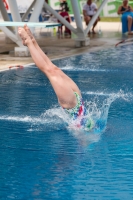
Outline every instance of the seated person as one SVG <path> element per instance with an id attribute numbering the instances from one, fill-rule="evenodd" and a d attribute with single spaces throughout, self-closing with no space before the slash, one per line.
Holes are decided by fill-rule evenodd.
<path id="1" fill-rule="evenodd" d="M 69 8 L 67 7 L 66 7 L 62 8 L 62 9 L 59 13 L 62 17 L 66 19 L 69 23 L 71 23 L 71 19 L 68 12 L 69 10 Z M 69 30 L 65 25 L 65 35 L 67 35 L 71 36 L 71 30 Z M 63 23 L 59 28 L 58 32 L 59 30 L 59 34 L 60 32 L 62 35 L 62 30 L 64 25 Z"/>
<path id="2" fill-rule="evenodd" d="M 66 0 L 62 0 L 60 4 L 62 10 L 63 9 L 67 10 L 68 13 L 69 11 L 68 2 L 67 4 Z"/>
<path id="3" fill-rule="evenodd" d="M 87 3 L 84 5 L 83 10 L 84 19 L 86 23 L 86 25 L 88 25 L 91 19 L 96 12 L 97 10 L 97 5 L 96 4 L 91 1 L 93 0 L 87 0 Z M 99 16 L 93 25 L 92 32 L 93 33 L 95 33 L 94 29 L 98 21 L 100 21 L 100 17 Z"/>
<path id="4" fill-rule="evenodd" d="M 128 5 L 128 0 L 123 0 L 123 4 L 118 8 L 118 12 L 116 13 L 121 14 L 122 14 L 121 20 L 122 22 L 122 33 L 124 33 L 128 32 L 129 35 L 133 35 L 133 33 L 131 32 L 133 29 L 133 11 L 132 7 Z"/>

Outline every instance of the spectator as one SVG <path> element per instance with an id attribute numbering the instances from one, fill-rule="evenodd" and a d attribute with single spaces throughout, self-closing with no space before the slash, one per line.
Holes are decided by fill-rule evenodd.
<path id="1" fill-rule="evenodd" d="M 97 5 L 96 4 L 91 1 L 93 0 L 87 0 L 87 3 L 84 5 L 83 10 L 84 19 L 86 23 L 87 26 L 95 13 L 96 13 L 97 9 Z M 93 25 L 92 29 L 92 33 L 95 34 L 95 33 L 94 29 L 98 21 L 100 21 L 100 17 L 98 17 Z"/>
<path id="2" fill-rule="evenodd" d="M 128 32 L 128 35 L 133 35 L 133 33 L 131 32 L 133 29 L 133 11 L 132 7 L 128 5 L 128 0 L 123 0 L 123 4 L 118 8 L 118 12 L 116 13 L 121 14 L 122 14 L 121 20 L 122 22 L 122 33 Z"/>
<path id="3" fill-rule="evenodd" d="M 61 11 L 59 13 L 62 17 L 66 19 L 69 23 L 71 23 L 71 19 L 68 12 L 69 8 L 67 7 L 63 7 Z M 70 36 L 71 38 L 71 32 L 65 25 L 65 33 L 64 31 L 65 36 Z M 58 30 L 61 35 L 62 35 L 63 28 L 64 24 L 62 24 L 59 28 L 59 30 Z"/>
<path id="4" fill-rule="evenodd" d="M 63 9 L 67 12 L 69 12 L 69 8 L 67 3 L 66 0 L 61 0 L 60 3 L 61 1 L 60 6 L 62 11 Z"/>

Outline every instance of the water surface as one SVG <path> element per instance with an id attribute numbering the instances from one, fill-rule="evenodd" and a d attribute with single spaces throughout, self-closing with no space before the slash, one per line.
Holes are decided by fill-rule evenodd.
<path id="1" fill-rule="evenodd" d="M 51 86 L 48 80 L 34 65 L 23 69 L 12 70 L 0 73 L 0 200 L 11 199 L 22 200 L 26 199 L 30 200 L 55 199 L 90 199 L 107 199 L 133 199 L 133 130 L 133 58 L 132 53 L 133 49 L 133 45 L 125 46 L 81 55 L 54 61 L 54 63 L 58 66 L 77 83 L 81 90 L 83 98 L 91 116 L 100 116 L 103 110 L 107 121 L 105 132 L 98 134 L 85 134 L 79 135 L 69 129 L 64 118 L 62 111 L 57 103 L 57 99 Z"/>

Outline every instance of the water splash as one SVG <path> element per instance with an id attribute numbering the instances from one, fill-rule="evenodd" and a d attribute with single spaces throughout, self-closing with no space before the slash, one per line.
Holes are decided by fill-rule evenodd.
<path id="1" fill-rule="evenodd" d="M 129 101 L 133 99 L 133 94 L 129 93 L 123 93 L 125 92 L 121 90 L 117 93 L 110 93 L 112 94 L 106 93 L 100 93 L 100 94 L 104 96 L 105 98 L 101 105 L 100 101 L 99 103 L 99 98 L 95 98 L 97 97 L 97 92 L 96 94 L 95 92 L 96 97 L 91 101 L 86 101 L 85 104 L 88 111 L 88 115 L 87 118 L 90 118 L 94 120 L 94 128 L 88 132 L 88 131 L 77 128 L 73 128 L 72 121 L 71 124 L 69 127 L 70 132 L 77 138 L 80 140 L 83 145 L 88 145 L 95 142 L 98 142 L 100 139 L 101 134 L 105 131 L 108 117 L 109 110 L 112 103 L 117 99 L 121 98 L 126 101 Z M 99 91 L 98 93 L 99 95 Z M 94 93 L 92 94 L 94 95 Z"/>
<path id="2" fill-rule="evenodd" d="M 97 93 L 95 93 L 96 97 L 94 97 L 91 101 L 87 101 L 86 100 L 85 105 L 88 111 L 88 115 L 85 117 L 93 119 L 94 123 L 94 128 L 90 131 L 88 132 L 85 130 L 80 129 L 74 126 L 74 122 L 69 117 L 66 113 L 64 113 L 63 109 L 58 107 L 50 109 L 46 111 L 39 116 L 38 117 L 26 116 L 7 116 L 9 115 L 0 116 L 0 120 L 9 121 L 19 123 L 17 122 L 28 123 L 30 126 L 29 131 L 48 131 L 65 129 L 67 128 L 69 132 L 79 139 L 84 141 L 83 144 L 86 141 L 90 142 L 95 142 L 99 141 L 101 133 L 106 129 L 106 127 L 108 116 L 109 109 L 111 105 L 116 99 L 121 98 L 126 101 L 130 101 L 133 97 L 132 93 L 125 93 L 121 90 L 117 93 L 110 93 L 112 94 L 105 93 L 101 93 L 105 98 L 102 103 L 102 106 L 101 104 L 98 97 Z"/>

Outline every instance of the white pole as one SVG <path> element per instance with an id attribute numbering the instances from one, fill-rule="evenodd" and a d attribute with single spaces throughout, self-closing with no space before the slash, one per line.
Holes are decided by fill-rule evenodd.
<path id="1" fill-rule="evenodd" d="M 0 8 L 2 16 L 5 22 L 6 21 L 10 21 L 9 16 L 8 17 L 7 11 L 4 5 L 2 0 L 0 0 Z M 10 29 L 13 33 L 13 29 L 10 27 L 7 28 Z"/>
<path id="2" fill-rule="evenodd" d="M 18 45 L 18 46 L 22 47 L 23 46 L 22 42 L 18 39 L 16 35 L 10 31 L 7 27 L 0 27 L 0 28 L 6 35 L 8 37 Z"/>
<path id="3" fill-rule="evenodd" d="M 41 12 L 44 2 L 44 0 L 38 0 L 40 1 L 36 0 L 35 4 L 34 5 L 34 9 L 31 16 L 29 21 L 32 22 L 38 22 L 39 20 L 38 21 L 39 17 L 39 16 Z M 32 33 L 34 30 L 34 28 L 31 28 Z"/>
<path id="4" fill-rule="evenodd" d="M 36 0 L 34 0 L 26 12 L 22 17 L 22 21 L 24 21 L 28 15 L 35 4 L 36 2 Z"/>
<path id="5" fill-rule="evenodd" d="M 34 5 L 34 9 L 31 16 L 29 21 L 32 22 L 38 22 L 38 19 L 41 12 L 43 6 L 44 0 L 40 0 L 38 1 L 36 0 Z"/>
<path id="6" fill-rule="evenodd" d="M 76 34 L 77 34 L 77 30 L 72 26 L 71 27 L 70 23 L 65 20 L 62 16 L 57 13 L 57 11 L 53 10 L 45 1 L 44 3 L 44 7 L 51 13 L 63 24 L 69 29 Z"/>
<path id="7" fill-rule="evenodd" d="M 99 8 L 95 15 L 93 16 L 86 29 L 85 30 L 85 35 L 87 35 L 89 30 L 90 30 L 91 26 L 93 25 L 100 14 L 100 13 L 108 0 L 103 0 L 102 3 Z"/>
<path id="8" fill-rule="evenodd" d="M 5 7 L 2 0 L 0 0 L 0 7 L 1 13 L 3 17 L 4 20 L 6 21 L 10 21 L 10 20 Z"/>
<path id="9" fill-rule="evenodd" d="M 76 22 L 77 28 L 77 36 L 81 38 L 81 37 L 84 38 L 85 38 L 85 34 L 83 29 L 83 25 L 82 22 L 79 8 L 78 3 L 78 1 L 76 0 L 71 0 L 72 8 L 73 8 L 74 16 Z"/>
<path id="10" fill-rule="evenodd" d="M 22 21 L 20 16 L 17 4 L 16 0 L 8 0 L 9 5 L 11 12 L 11 16 L 12 14 L 13 21 L 20 22 Z"/>
<path id="11" fill-rule="evenodd" d="M 16 0 L 8 0 L 9 5 L 11 12 L 11 16 L 12 14 L 13 21 L 21 22 L 21 19 L 17 4 Z M 20 41 L 20 38 L 17 32 L 17 28 L 15 28 L 15 30 L 16 34 Z"/>

